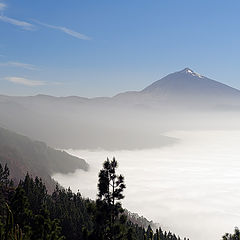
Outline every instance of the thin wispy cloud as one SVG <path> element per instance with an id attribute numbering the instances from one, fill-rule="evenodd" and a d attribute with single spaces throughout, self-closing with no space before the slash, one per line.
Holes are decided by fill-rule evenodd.
<path id="1" fill-rule="evenodd" d="M 34 25 L 28 22 L 20 20 L 14 18 L 8 17 L 4 15 L 4 11 L 6 8 L 8 6 L 4 3 L 0 2 L 0 21 L 2 21 L 19 27 L 25 30 L 34 30 Z"/>
<path id="2" fill-rule="evenodd" d="M 35 80 L 31 80 L 26 78 L 20 77 L 5 77 L 5 81 L 6 80 L 13 83 L 18 84 L 19 84 L 32 87 L 37 86 L 47 85 L 46 84 L 46 82 L 42 81 Z"/>
<path id="3" fill-rule="evenodd" d="M 44 23 L 40 22 L 41 21 L 34 20 L 34 22 L 38 23 L 38 24 L 51 29 L 55 29 L 61 31 L 66 34 L 70 35 L 76 38 L 83 40 L 91 40 L 91 38 L 86 35 L 82 34 L 78 32 L 62 26 L 57 26 Z"/>
<path id="4" fill-rule="evenodd" d="M 2 15 L 0 17 L 0 21 L 2 21 L 16 26 L 20 27 L 25 30 L 34 30 L 34 28 L 35 28 L 33 24 L 23 21 L 12 18 Z"/>
<path id="5" fill-rule="evenodd" d="M 35 25 L 29 22 L 24 21 L 9 17 L 5 15 L 4 16 L 4 11 L 7 6 L 5 3 L 0 2 L 0 21 L 2 21 L 19 27 L 25 30 L 33 30 L 37 27 Z M 83 34 L 68 28 L 63 26 L 57 26 L 40 22 L 41 21 L 33 20 L 36 23 L 42 26 L 52 29 L 58 30 L 73 37 L 83 40 L 90 40 L 91 38 L 86 35 Z"/>
<path id="6" fill-rule="evenodd" d="M 2 63 L 0 61 L 0 66 L 4 66 L 17 67 L 23 68 L 29 70 L 38 70 L 37 67 L 31 64 L 24 63 L 20 62 L 16 62 L 11 61 Z"/>
<path id="7" fill-rule="evenodd" d="M 61 82 L 52 82 L 51 85 L 63 85 L 65 83 Z"/>
<path id="8" fill-rule="evenodd" d="M 6 8 L 6 4 L 0 2 L 0 11 L 2 11 Z"/>

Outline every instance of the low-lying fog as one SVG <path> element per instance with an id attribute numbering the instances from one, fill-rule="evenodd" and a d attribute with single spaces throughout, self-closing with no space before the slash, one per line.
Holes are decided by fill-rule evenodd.
<path id="1" fill-rule="evenodd" d="M 127 151 L 117 151 L 113 152 L 97 150 L 95 151 L 81 150 L 77 151 L 69 150 L 68 152 L 72 154 L 86 159 L 90 166 L 90 171 L 86 172 L 79 170 L 72 174 L 65 175 L 56 174 L 52 177 L 65 187 L 69 187 L 76 192 L 79 189 L 83 196 L 95 199 L 97 190 L 97 176 L 103 162 L 107 157 L 112 158 L 114 155 L 119 163 L 118 172 L 125 176 L 127 187 L 125 191 L 125 198 L 123 202 L 123 206 L 133 212 L 136 212 L 146 217 L 150 220 L 160 223 L 165 230 L 170 230 L 183 237 L 188 237 L 192 240 L 219 240 L 225 232 L 232 232 L 235 226 L 240 225 L 240 131 L 197 131 L 192 132 L 172 132 L 167 135 L 181 139 L 180 143 L 159 149 L 154 149 Z"/>

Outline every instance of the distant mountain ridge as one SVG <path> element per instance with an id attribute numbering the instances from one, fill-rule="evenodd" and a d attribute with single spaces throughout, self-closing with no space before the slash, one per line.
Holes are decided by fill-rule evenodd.
<path id="1" fill-rule="evenodd" d="M 93 149 L 100 148 L 110 150 L 151 148 L 168 145 L 176 142 L 176 139 L 165 136 L 166 131 L 176 130 L 180 130 L 188 128 L 193 129 L 219 128 L 236 126 L 238 129 L 238 122 L 233 122 L 227 123 L 226 120 L 235 121 L 238 117 L 234 116 L 240 112 L 240 91 L 224 84 L 208 78 L 195 72 L 188 67 L 183 70 L 170 74 L 155 82 L 140 91 L 132 91 L 120 93 L 112 97 L 85 98 L 76 96 L 62 97 L 56 97 L 45 95 L 27 96 L 29 97 L 6 96 L 0 95 L 0 126 L 2 126 L 30 137 L 45 142 L 51 146 L 63 149 L 73 148 L 76 149 Z"/>
<path id="2" fill-rule="evenodd" d="M 169 103 L 169 105 L 179 103 L 179 106 L 183 101 L 186 103 L 191 103 L 191 105 L 195 103 L 204 102 L 206 99 L 212 101 L 211 106 L 231 104 L 230 105 L 240 104 L 240 90 L 206 77 L 195 72 L 189 68 L 182 69 L 183 70 L 169 74 L 161 79 L 154 82 L 142 90 L 140 91 L 131 91 L 120 93 L 112 97 L 105 97 L 87 98 L 78 96 L 56 97 L 47 95 L 39 94 L 35 96 L 19 97 L 0 95 L 0 103 L 19 103 L 27 107 L 36 106 L 39 104 L 44 104 L 47 106 L 50 104 L 55 104 L 56 106 L 77 107 L 80 105 L 90 106 L 97 105 L 112 106 L 112 104 L 119 103 L 130 105 L 141 104 L 147 103 L 150 108 L 152 103 L 156 101 L 158 105 Z M 209 101 L 207 104 L 209 108 Z"/>

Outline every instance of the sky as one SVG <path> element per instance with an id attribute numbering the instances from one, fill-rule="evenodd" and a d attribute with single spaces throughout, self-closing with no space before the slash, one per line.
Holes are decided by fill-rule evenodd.
<path id="1" fill-rule="evenodd" d="M 74 95 L 87 97 L 106 96 L 112 96 L 120 92 L 131 90 L 140 90 L 168 74 L 188 67 L 205 76 L 240 89 L 240 56 L 240 0 L 234 0 L 123 0 L 119 1 L 105 0 L 43 0 L 39 1 L 25 0 L 0 0 L 0 94 L 15 95 L 27 95 L 46 94 L 58 96 L 67 96 Z"/>

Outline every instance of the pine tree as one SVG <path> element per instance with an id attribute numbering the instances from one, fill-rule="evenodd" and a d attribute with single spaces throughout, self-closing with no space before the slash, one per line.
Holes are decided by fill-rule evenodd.
<path id="1" fill-rule="evenodd" d="M 1 223 L 0 226 L 0 239 L 3 240 L 22 240 L 23 238 L 23 234 L 21 229 L 19 226 L 19 225 L 14 223 L 14 218 L 11 210 L 7 203 L 6 205 L 5 203 L 6 209 L 6 216 L 5 223 Z"/>
<path id="2" fill-rule="evenodd" d="M 102 230 L 103 230 L 106 239 L 110 239 L 111 240 L 115 238 L 119 231 L 119 226 L 116 225 L 116 220 L 122 211 L 120 200 L 124 198 L 123 191 L 126 187 L 124 183 L 124 176 L 116 174 L 116 169 L 118 166 L 118 164 L 114 157 L 112 161 L 107 158 L 103 165 L 103 169 L 101 170 L 99 174 L 98 191 L 98 195 L 97 206 L 101 213 L 101 219 L 97 218 L 100 224 L 100 226 L 104 226 Z"/>
<path id="3" fill-rule="evenodd" d="M 3 187 L 7 187 L 10 181 L 9 178 L 9 173 L 10 175 L 9 170 L 9 169 L 6 163 L 4 167 L 4 169 L 0 163 L 0 183 Z"/>

